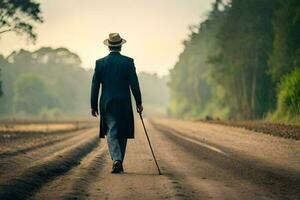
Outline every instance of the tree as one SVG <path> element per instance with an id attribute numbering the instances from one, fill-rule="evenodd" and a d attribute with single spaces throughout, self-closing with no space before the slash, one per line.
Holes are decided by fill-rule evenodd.
<path id="1" fill-rule="evenodd" d="M 178 61 L 170 72 L 171 79 L 169 84 L 170 90 L 169 114 L 178 117 L 203 117 L 207 115 L 212 115 L 220 117 L 226 116 L 226 106 L 221 106 L 222 102 L 221 101 L 223 94 L 222 88 L 214 81 L 212 80 L 211 73 L 211 65 L 208 61 L 209 56 L 216 53 L 215 37 L 225 13 L 219 9 L 223 5 L 222 1 L 218 0 L 212 5 L 213 9 L 209 14 L 207 19 L 198 26 L 190 26 L 190 34 L 187 40 L 183 41 L 184 50 L 180 55 Z"/>
<path id="2" fill-rule="evenodd" d="M 3 96 L 3 90 L 2 81 L 1 76 L 2 78 L 2 66 L 3 68 L 6 63 L 7 63 L 5 58 L 1 55 L 0 56 L 0 97 Z"/>
<path id="3" fill-rule="evenodd" d="M 300 36 L 300 1 L 296 0 L 279 0 L 278 8 L 275 12 L 273 20 L 274 33 L 273 50 L 269 59 L 270 71 L 273 81 L 276 85 L 277 91 L 277 104 L 275 112 L 270 115 L 270 119 L 291 122 L 296 121 L 294 122 L 300 121 Z"/>
<path id="4" fill-rule="evenodd" d="M 0 55 L 0 65 L 2 70 L 3 88 L 4 95 L 0 98 L 0 115 L 14 115 L 20 112 L 32 114 L 37 114 L 50 113 L 59 111 L 63 114 L 83 116 L 87 116 L 89 108 L 90 86 L 93 69 L 87 70 L 81 67 L 81 61 L 79 56 L 66 48 L 59 48 L 55 49 L 48 47 L 44 47 L 34 51 L 20 50 L 12 53 L 6 58 Z M 153 75 L 143 73 L 139 74 L 141 87 L 144 87 L 143 93 L 144 101 L 151 109 L 145 114 L 164 114 L 164 108 L 166 107 L 168 95 L 168 90 L 166 84 L 169 78 L 165 77 L 161 78 L 154 74 Z M 45 100 L 48 95 L 50 101 Z M 32 107 L 33 102 L 36 105 Z M 32 102 L 31 104 L 26 102 Z"/>
<path id="5" fill-rule="evenodd" d="M 26 34 L 31 41 L 35 41 L 37 36 L 34 30 L 34 22 L 42 23 L 43 21 L 41 15 L 40 4 L 35 2 L 34 0 L 0 0 L 0 35 L 9 32 L 14 32 L 18 34 Z"/>
<path id="6" fill-rule="evenodd" d="M 2 87 L 2 83 L 1 79 L 0 80 L 0 98 L 3 94 Z M 0 69 L 0 78 L 1 78 L 1 67 Z"/>
<path id="7" fill-rule="evenodd" d="M 180 55 L 178 61 L 170 72 L 170 114 L 179 117 L 202 117 L 206 114 L 234 119 L 259 119 L 265 117 L 277 109 L 274 115 L 280 113 L 280 117 L 289 115 L 299 121 L 299 91 L 300 41 L 300 0 L 231 0 L 224 4 L 222 0 L 215 0 L 211 11 L 205 21 L 201 23 L 198 29 L 192 28 L 189 37 L 184 43 L 184 50 Z M 223 109 L 225 115 L 220 115 L 215 112 Z M 276 105 L 276 94 L 277 96 L 277 108 Z"/>
<path id="8" fill-rule="evenodd" d="M 31 74 L 22 74 L 17 80 L 14 85 L 14 99 L 13 97 L 14 107 L 16 113 L 24 112 L 28 114 L 37 114 L 44 108 L 52 108 L 56 106 L 57 106 L 58 102 L 56 98 L 51 94 L 49 89 L 47 86 L 46 82 L 41 78 L 35 75 Z"/>
<path id="9" fill-rule="evenodd" d="M 300 66 L 300 4 L 300 0 L 280 0 L 279 3 L 278 8 L 275 13 L 273 21 L 274 33 L 273 50 L 269 60 L 270 72 L 275 83 L 279 83 L 281 79 L 284 75 L 289 73 L 296 68 Z"/>
<path id="10" fill-rule="evenodd" d="M 250 119 L 263 117 L 271 109 L 275 106 L 275 95 L 274 86 L 268 73 L 268 58 L 272 48 L 273 31 L 272 22 L 272 18 L 274 10 L 277 1 L 271 0 L 254 0 L 250 1 L 244 0 L 232 0 L 231 5 L 217 35 L 217 42 L 220 49 L 218 54 L 214 59 L 213 67 L 215 79 L 224 87 L 226 104 L 230 107 L 232 118 Z"/>
<path id="11" fill-rule="evenodd" d="M 32 0 L 1 0 L 0 3 L 0 39 L 2 34 L 9 32 L 14 32 L 20 35 L 26 34 L 30 40 L 35 41 L 37 36 L 34 30 L 33 22 L 38 22 L 40 23 L 44 21 L 40 15 L 41 13 L 40 8 L 40 4 L 35 2 Z M 2 94 L 2 82 L 0 79 L 0 97 Z M 1 73 L 1 68 L 0 71 Z"/>
<path id="12" fill-rule="evenodd" d="M 55 94 L 56 99 L 60 102 L 54 106 L 65 114 L 76 115 L 81 115 L 88 114 L 89 104 L 90 79 L 93 71 L 82 68 L 80 59 L 78 55 L 65 48 L 59 48 L 55 49 L 48 47 L 44 47 L 32 52 L 21 49 L 12 53 L 6 58 L 0 59 L 0 65 L 2 69 L 3 89 L 4 94 L 0 99 L 0 114 L 15 114 L 13 100 L 16 92 L 12 89 L 21 75 L 29 73 L 38 77 L 43 80 L 51 95 Z"/>

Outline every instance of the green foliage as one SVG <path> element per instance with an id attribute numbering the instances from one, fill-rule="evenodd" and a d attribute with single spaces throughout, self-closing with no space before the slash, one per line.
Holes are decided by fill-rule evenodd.
<path id="1" fill-rule="evenodd" d="M 3 78 L 3 95 L 0 99 L 0 115 L 8 115 L 25 114 L 38 115 L 44 118 L 54 118 L 61 115 L 75 115 L 86 116 L 90 114 L 90 107 L 89 103 L 91 78 L 93 70 L 86 70 L 81 67 L 81 61 L 78 55 L 65 48 L 51 49 L 53 48 L 45 47 L 33 52 L 22 50 L 13 53 L 6 58 L 0 55 L 0 66 L 2 70 Z M 143 102 L 145 105 L 145 114 L 150 115 L 165 114 L 166 107 L 168 99 L 168 90 L 167 85 L 168 77 L 159 78 L 156 74 L 139 73 L 139 78 L 143 96 Z"/>
<path id="2" fill-rule="evenodd" d="M 275 12 L 273 21 L 274 29 L 274 33 L 273 50 L 269 59 L 270 73 L 274 82 L 278 85 L 277 96 L 277 106 L 275 112 L 270 112 L 267 118 L 269 120 L 280 122 L 296 123 L 300 123 L 299 90 L 300 87 L 299 82 L 300 50 L 300 12 L 300 2 L 296 0 L 279 0 L 278 8 Z"/>
<path id="3" fill-rule="evenodd" d="M 225 4 L 220 0 L 216 0 L 212 7 L 212 11 L 208 15 L 206 20 L 197 28 L 192 28 L 189 37 L 184 43 L 184 50 L 180 56 L 178 61 L 171 71 L 169 111 L 172 116 L 183 117 L 203 117 L 207 115 L 233 119 L 251 119 L 264 118 L 268 113 L 272 113 L 276 107 L 276 96 L 278 96 L 276 113 L 282 116 L 299 116 L 299 92 L 299 88 L 296 72 L 291 75 L 292 71 L 300 65 L 300 1 L 296 0 L 232 0 Z M 282 79 L 285 74 L 289 75 Z"/>
<path id="4" fill-rule="evenodd" d="M 19 90 L 13 90 L 15 84 L 23 75 L 29 73 L 33 76 L 38 77 L 38 80 L 41 80 L 47 93 L 34 93 L 32 98 L 36 98 L 35 101 L 40 101 L 35 104 L 37 105 L 22 111 L 28 113 L 37 115 L 44 107 L 50 111 L 54 107 L 60 110 L 62 113 L 72 115 L 89 115 L 89 109 L 90 81 L 92 70 L 86 70 L 81 67 L 81 62 L 79 57 L 65 48 L 52 49 L 52 48 L 45 47 L 33 52 L 22 50 L 13 53 L 5 59 L 1 60 L 0 56 L 0 65 L 2 69 L 3 89 L 3 95 L 0 99 L 0 113 L 8 115 L 16 114 L 23 109 L 19 106 L 22 101 L 22 94 L 17 99 L 15 92 Z M 49 101 L 43 100 L 46 95 L 51 95 Z M 50 99 L 54 101 L 53 98 L 55 99 L 55 106 L 49 103 Z M 16 99 L 16 107 L 13 103 L 13 99 Z"/>
<path id="5" fill-rule="evenodd" d="M 300 68 L 296 68 L 292 73 L 285 76 L 283 78 L 282 82 L 280 83 L 278 97 L 278 110 L 282 112 L 286 112 L 295 115 L 299 115 L 300 113 Z"/>
<path id="6" fill-rule="evenodd" d="M 0 100 L 3 95 L 3 83 L 1 77 L 2 79 L 2 69 L 7 63 L 6 59 L 1 55 L 0 56 Z"/>
<path id="7" fill-rule="evenodd" d="M 212 115 L 216 117 L 226 117 L 228 114 L 228 107 L 223 104 L 224 94 L 224 90 L 212 77 L 211 64 L 207 62 L 210 56 L 215 54 L 219 50 L 216 46 L 216 35 L 223 17 L 224 17 L 224 12 L 220 11 L 219 7 L 222 3 L 221 1 L 217 1 L 213 6 L 213 10 L 209 15 L 207 20 L 200 24 L 200 26 L 191 26 L 190 29 L 191 34 L 187 40 L 183 42 L 184 50 L 179 57 L 178 61 L 174 67 L 170 72 L 171 80 L 169 84 L 170 90 L 169 114 L 173 116 L 190 118 L 191 117 L 203 117 L 207 115 Z"/>
<path id="8" fill-rule="evenodd" d="M 231 5 L 227 12 L 223 22 L 218 31 L 217 38 L 217 44 L 220 49 L 216 56 L 212 66 L 215 80 L 223 86 L 225 91 L 226 104 L 230 107 L 231 113 L 231 118 L 251 119 L 264 116 L 274 105 L 274 94 L 272 81 L 268 74 L 268 64 L 267 66 L 268 54 L 272 48 L 272 17 L 275 1 L 271 0 L 258 0 L 248 1 L 232 0 Z"/>
<path id="9" fill-rule="evenodd" d="M 23 74 L 19 76 L 14 85 L 14 93 L 13 102 L 14 110 L 18 113 L 22 112 L 28 114 L 38 114 L 43 107 L 50 108 L 54 108 L 52 107 L 58 106 L 58 101 L 56 97 L 52 94 L 47 86 L 46 82 L 41 78 L 35 75 L 31 74 Z"/>
<path id="10" fill-rule="evenodd" d="M 2 87 L 2 83 L 1 79 L 0 80 L 0 98 L 3 94 Z M 1 67 L 0 69 L 0 78 L 1 78 Z"/>
<path id="11" fill-rule="evenodd" d="M 296 68 L 294 71 L 289 74 L 285 75 L 282 79 L 279 85 L 277 100 L 278 98 L 276 112 L 272 115 L 271 115 L 270 119 L 277 120 L 282 120 L 286 122 L 291 122 L 295 121 L 300 122 L 300 68 Z"/>
<path id="12" fill-rule="evenodd" d="M 40 4 L 32 0 L 22 0 L 18 1 L 14 0 L 1 0 L 0 3 L 0 34 L 2 34 L 8 32 L 14 32 L 18 34 L 25 34 L 29 37 L 28 38 L 34 41 L 36 40 L 36 34 L 34 30 L 33 22 L 43 22 L 43 20 L 41 16 Z"/>
<path id="13" fill-rule="evenodd" d="M 283 75 L 290 73 L 294 68 L 300 65 L 300 4 L 300 0 L 280 0 L 279 3 L 278 8 L 275 13 L 275 16 L 273 20 L 274 28 L 274 36 L 273 47 L 274 49 L 271 55 L 269 60 L 270 70 L 273 80 L 278 83 Z"/>

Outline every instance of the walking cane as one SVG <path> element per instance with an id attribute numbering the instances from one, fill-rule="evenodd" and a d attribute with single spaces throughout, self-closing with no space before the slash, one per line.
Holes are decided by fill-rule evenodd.
<path id="1" fill-rule="evenodd" d="M 162 174 L 159 167 L 155 156 L 151 145 L 150 140 L 145 127 L 142 115 L 142 112 L 139 112 L 140 118 L 142 122 L 144 130 L 145 133 L 150 147 L 152 155 L 154 159 L 155 163 L 156 164 L 159 175 L 163 175 Z"/>

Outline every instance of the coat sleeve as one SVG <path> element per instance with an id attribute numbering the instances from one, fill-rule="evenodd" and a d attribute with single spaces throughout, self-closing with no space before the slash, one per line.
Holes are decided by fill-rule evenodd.
<path id="1" fill-rule="evenodd" d="M 100 73 L 98 68 L 97 67 L 97 61 L 95 67 L 95 68 L 92 80 L 91 87 L 91 96 L 90 101 L 91 105 L 91 109 L 96 110 L 98 110 L 98 104 L 99 92 L 101 80 L 100 79 Z"/>
<path id="2" fill-rule="evenodd" d="M 129 75 L 130 87 L 136 102 L 136 105 L 141 105 L 142 103 L 142 101 L 140 89 L 138 78 L 136 73 L 136 69 L 134 63 L 132 58 Z"/>

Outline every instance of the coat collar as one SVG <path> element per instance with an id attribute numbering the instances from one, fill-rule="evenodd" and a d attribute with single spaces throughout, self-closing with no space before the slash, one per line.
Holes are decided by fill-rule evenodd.
<path id="1" fill-rule="evenodd" d="M 110 50 L 109 55 L 120 55 L 120 52 L 118 51 L 111 51 Z"/>

